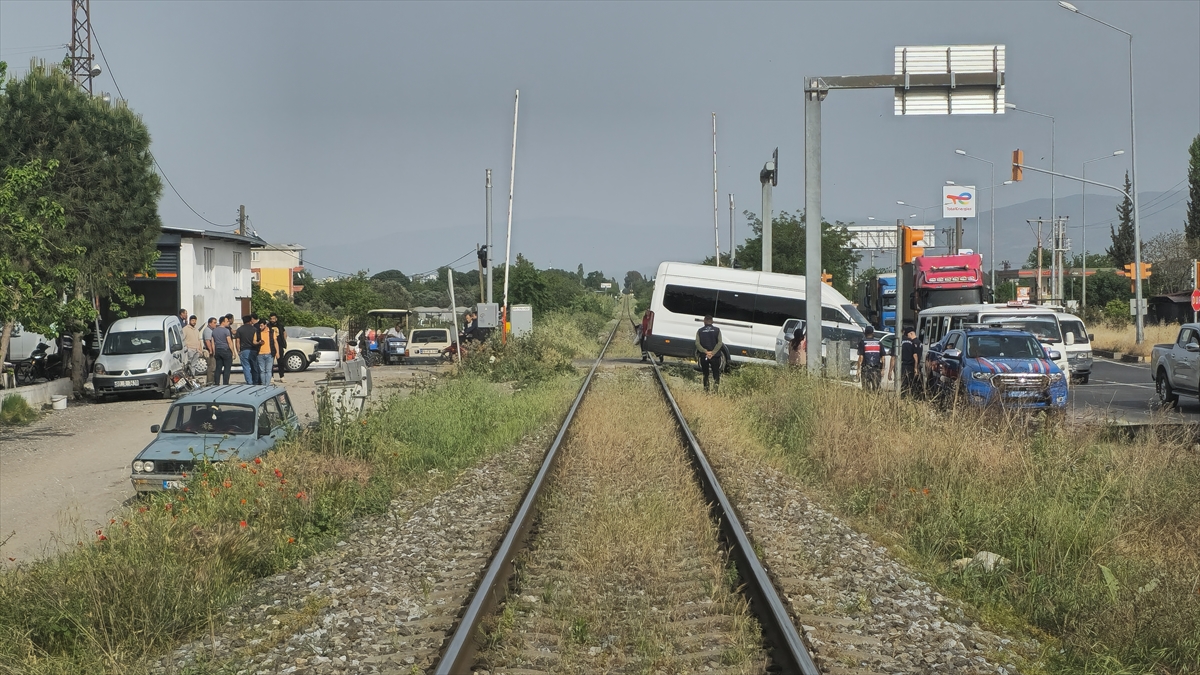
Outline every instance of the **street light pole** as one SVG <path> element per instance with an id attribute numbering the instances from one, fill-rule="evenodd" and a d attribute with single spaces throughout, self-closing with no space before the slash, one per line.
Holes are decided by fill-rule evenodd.
<path id="1" fill-rule="evenodd" d="M 1130 127 L 1131 143 L 1131 200 L 1133 211 L 1133 219 L 1135 243 L 1135 268 L 1138 272 L 1134 275 L 1135 293 L 1136 343 L 1141 344 L 1144 340 L 1144 318 L 1141 310 L 1143 294 L 1143 286 L 1140 272 L 1142 259 L 1141 250 L 1140 224 L 1137 179 L 1135 104 L 1132 34 L 1113 25 L 1082 12 L 1069 2 L 1061 0 L 1058 5 L 1069 11 L 1094 21 L 1123 34 L 1128 38 L 1129 56 Z"/>
<path id="2" fill-rule="evenodd" d="M 990 198 L 989 207 L 991 223 L 991 246 L 989 254 L 990 273 L 989 282 L 994 290 L 995 284 L 994 278 L 995 270 L 995 215 L 994 204 L 995 186 L 994 163 L 990 161 L 967 153 L 961 149 L 956 149 L 955 153 L 962 156 L 989 164 L 991 175 Z M 978 242 L 976 247 L 979 248 Z"/>
<path id="3" fill-rule="evenodd" d="M 1058 288 L 1052 291 L 1052 295 L 1057 295 L 1061 303 L 1063 294 L 1062 289 L 1061 256 L 1059 252 L 1065 242 L 1058 241 L 1061 237 L 1056 210 L 1056 181 L 1053 175 L 1051 181 L 1052 188 L 1051 221 L 1053 225 L 1055 236 L 1055 243 L 1054 264 L 1056 273 L 1052 275 L 1053 285 Z M 1054 116 L 1021 108 L 1012 103 L 1007 103 L 1005 107 L 1015 111 L 1050 119 L 1051 123 L 1051 171 L 1056 171 L 1055 162 L 1055 120 Z"/>
<path id="4" fill-rule="evenodd" d="M 1086 284 L 1087 278 L 1087 257 L 1088 253 L 1086 243 L 1087 224 L 1086 217 L 1086 191 L 1087 183 L 1084 183 L 1082 197 L 1082 246 L 1083 250 L 1082 273 L 1082 306 L 1085 310 L 1087 306 Z M 1117 156 L 1124 154 L 1124 150 L 1117 150 L 1110 154 L 1083 162 L 1083 178 L 1086 179 L 1086 170 L 1089 163 Z"/>

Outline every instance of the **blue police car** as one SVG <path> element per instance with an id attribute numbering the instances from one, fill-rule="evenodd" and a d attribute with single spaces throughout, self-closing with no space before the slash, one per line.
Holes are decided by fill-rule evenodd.
<path id="1" fill-rule="evenodd" d="M 1068 385 L 1066 377 L 1053 360 L 1060 357 L 1056 351 L 1047 349 L 1029 332 L 1008 328 L 979 326 L 952 330 L 937 344 L 931 347 L 926 358 L 928 385 L 933 393 L 978 406 L 993 404 L 1016 408 L 1060 410 L 1066 407 L 1068 399 Z"/>

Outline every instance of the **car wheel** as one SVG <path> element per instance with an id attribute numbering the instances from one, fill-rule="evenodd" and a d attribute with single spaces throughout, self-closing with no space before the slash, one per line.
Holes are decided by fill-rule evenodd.
<path id="1" fill-rule="evenodd" d="M 307 370 L 309 364 L 307 359 L 303 353 L 298 351 L 290 351 L 285 354 L 284 361 L 288 372 L 301 372 Z"/>
<path id="2" fill-rule="evenodd" d="M 1178 394 L 1174 392 L 1164 369 L 1159 369 L 1156 379 L 1156 392 L 1162 407 L 1168 409 L 1175 407 L 1178 402 Z"/>

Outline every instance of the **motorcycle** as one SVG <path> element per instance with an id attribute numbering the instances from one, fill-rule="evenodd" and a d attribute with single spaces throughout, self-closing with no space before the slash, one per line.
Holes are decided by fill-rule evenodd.
<path id="1" fill-rule="evenodd" d="M 51 380 L 63 377 L 64 373 L 62 351 L 47 355 L 49 344 L 39 342 L 31 357 L 30 377 L 34 380 L 40 379 Z"/>

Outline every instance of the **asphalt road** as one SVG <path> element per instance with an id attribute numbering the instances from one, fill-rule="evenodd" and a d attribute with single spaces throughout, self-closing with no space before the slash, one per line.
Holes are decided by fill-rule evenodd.
<path id="1" fill-rule="evenodd" d="M 1150 377 L 1148 364 L 1130 364 L 1095 358 L 1089 383 L 1084 385 L 1073 384 L 1071 388 L 1071 407 L 1076 415 L 1084 419 L 1102 419 L 1134 423 L 1141 423 L 1164 417 L 1171 421 L 1200 423 L 1200 402 L 1195 397 L 1181 396 L 1177 411 L 1159 411 L 1156 406 L 1157 398 L 1154 384 Z"/>

